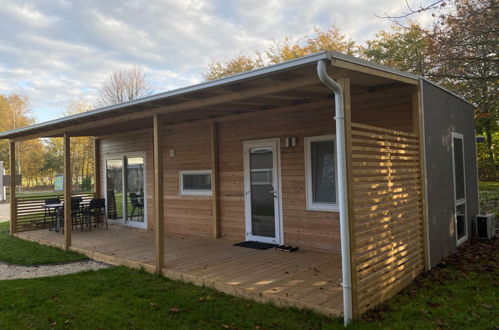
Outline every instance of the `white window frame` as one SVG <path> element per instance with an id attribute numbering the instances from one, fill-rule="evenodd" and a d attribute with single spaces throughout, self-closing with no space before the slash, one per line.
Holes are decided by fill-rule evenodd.
<path id="1" fill-rule="evenodd" d="M 108 154 L 103 157 L 104 183 L 105 194 L 106 204 L 106 216 L 108 211 L 107 180 L 107 160 L 122 160 L 123 171 L 125 171 L 125 158 L 134 158 L 138 157 L 143 158 L 143 164 L 144 168 L 143 172 L 144 192 L 144 211 L 144 222 L 139 222 L 131 220 L 125 220 L 128 216 L 127 212 L 129 212 L 125 206 L 125 199 L 123 199 L 122 207 L 124 211 L 123 220 L 113 220 L 109 219 L 108 222 L 114 224 L 146 229 L 148 228 L 148 218 L 147 183 L 147 166 L 146 151 L 139 151 L 137 152 L 128 152 L 122 153 Z M 125 183 L 126 179 L 123 174 L 122 183 L 124 189 L 126 185 Z"/>
<path id="2" fill-rule="evenodd" d="M 452 140 L 451 144 L 452 148 L 452 164 L 453 168 L 454 200 L 454 216 L 456 239 L 456 243 L 458 247 L 468 239 L 468 218 L 467 214 L 466 191 L 466 177 L 465 156 L 464 139 L 464 135 L 456 132 L 452 132 L 451 136 Z M 456 194 L 456 189 L 455 160 L 455 156 L 454 152 L 455 150 L 454 143 L 454 139 L 460 139 L 462 142 L 463 167 L 464 187 L 464 197 L 458 200 Z M 464 205 L 465 235 L 460 239 L 458 238 L 457 227 L 457 213 L 456 211 L 457 207 L 461 206 Z"/>
<path id="3" fill-rule="evenodd" d="M 212 170 L 182 170 L 180 171 L 179 172 L 179 189 L 180 195 L 187 196 L 212 196 L 213 185 L 212 178 Z M 184 189 L 183 187 L 183 183 L 184 175 L 190 175 L 188 174 L 196 175 L 203 174 L 201 175 L 209 174 L 210 176 L 210 183 L 211 189 Z"/>
<path id="4" fill-rule="evenodd" d="M 336 139 L 335 135 L 323 135 L 319 136 L 305 137 L 304 141 L 305 157 L 305 164 L 306 198 L 307 210 L 316 211 L 328 211 L 339 212 L 339 207 L 337 201 L 334 203 L 318 203 L 313 201 L 313 194 L 312 171 L 311 146 L 311 142 L 332 141 L 334 145 L 335 169 L 335 177 L 336 197 L 337 200 L 338 196 L 338 188 L 337 184 L 338 180 L 337 166 L 336 162 L 337 152 Z"/>

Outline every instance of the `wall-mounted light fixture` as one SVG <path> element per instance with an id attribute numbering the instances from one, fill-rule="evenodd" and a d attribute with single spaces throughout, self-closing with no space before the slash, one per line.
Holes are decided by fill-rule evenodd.
<path id="1" fill-rule="evenodd" d="M 288 147 L 295 147 L 296 145 L 296 137 L 285 137 L 285 146 Z"/>

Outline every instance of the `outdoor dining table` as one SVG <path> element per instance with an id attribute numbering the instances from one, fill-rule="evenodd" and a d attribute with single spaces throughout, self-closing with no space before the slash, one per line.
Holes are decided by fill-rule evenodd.
<path id="1" fill-rule="evenodd" d="M 61 227 L 60 226 L 61 217 L 63 220 L 63 216 L 60 215 L 59 209 L 63 208 L 64 204 L 62 203 L 55 203 L 51 204 L 44 204 L 43 207 L 45 209 L 53 209 L 57 212 L 55 228 L 50 228 L 50 230 L 54 229 L 55 231 L 59 231 Z"/>
<path id="2" fill-rule="evenodd" d="M 45 204 L 44 203 L 43 208 L 48 209 L 53 209 L 57 212 L 55 228 L 50 228 L 50 230 L 54 229 L 57 233 L 62 227 L 61 224 L 64 220 L 64 215 L 63 211 L 64 203 L 55 203 L 51 204 Z M 80 207 L 84 207 L 89 205 L 89 202 L 80 202 Z"/>

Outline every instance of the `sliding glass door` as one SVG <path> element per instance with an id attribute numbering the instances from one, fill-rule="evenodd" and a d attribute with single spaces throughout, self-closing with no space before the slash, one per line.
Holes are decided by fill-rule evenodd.
<path id="1" fill-rule="evenodd" d="M 145 181 L 145 159 L 144 155 L 138 154 L 125 154 L 106 158 L 106 180 L 107 212 L 108 220 L 115 223 L 129 226 L 147 228 L 146 214 Z"/>

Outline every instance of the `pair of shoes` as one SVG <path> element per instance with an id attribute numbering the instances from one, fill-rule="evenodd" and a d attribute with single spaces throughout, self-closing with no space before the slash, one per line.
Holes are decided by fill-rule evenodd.
<path id="1" fill-rule="evenodd" d="M 298 247 L 294 247 L 290 246 L 280 245 L 281 246 L 277 246 L 275 249 L 279 251 L 290 252 L 294 252 L 299 250 L 299 248 Z"/>

